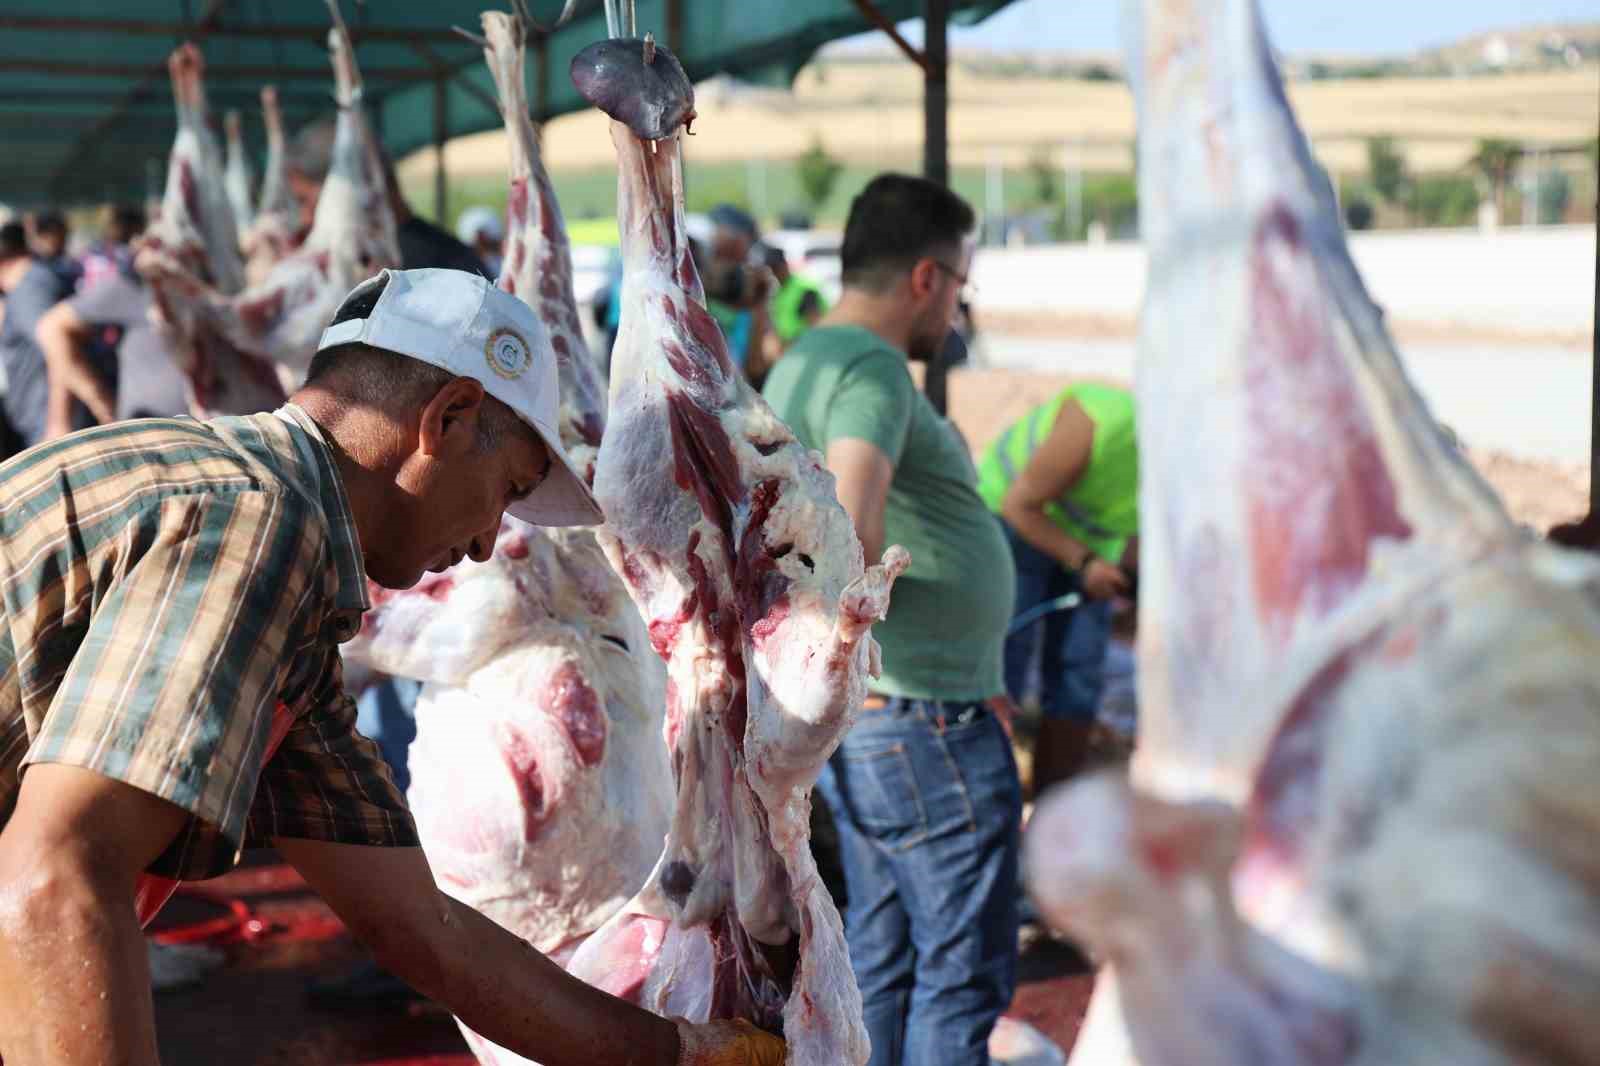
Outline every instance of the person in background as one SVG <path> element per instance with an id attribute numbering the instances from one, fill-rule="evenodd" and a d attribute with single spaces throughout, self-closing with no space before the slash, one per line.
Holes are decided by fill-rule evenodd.
<path id="1" fill-rule="evenodd" d="M 133 258 L 133 242 L 145 230 L 146 220 L 143 210 L 136 205 L 108 206 L 102 210 L 101 236 L 91 245 L 82 258 L 82 278 L 79 285 L 79 292 L 87 292 L 102 280 L 121 275 L 131 270 Z"/>
<path id="2" fill-rule="evenodd" d="M 777 286 L 771 300 L 770 315 L 773 335 L 778 344 L 780 352 L 790 346 L 803 332 L 816 324 L 829 311 L 829 305 L 818 283 L 805 275 L 792 271 L 782 248 L 767 245 L 764 252 L 765 266 L 771 271 Z"/>
<path id="3" fill-rule="evenodd" d="M 58 274 L 31 253 L 23 224 L 14 222 L 0 226 L 0 291 L 5 295 L 5 314 L 0 326 L 0 365 L 7 383 L 1 405 L 13 435 L 12 450 L 30 447 L 45 437 L 48 396 L 48 378 L 44 356 L 35 339 L 35 330 L 41 318 L 70 291 Z"/>
<path id="4" fill-rule="evenodd" d="M 973 210 L 958 195 L 926 179 L 888 174 L 869 182 L 851 206 L 841 254 L 843 293 L 837 305 L 774 365 L 762 389 L 767 401 L 805 446 L 821 452 L 870 564 L 892 543 L 908 548 L 912 565 L 897 582 L 888 615 L 872 631 L 882 650 L 882 667 L 859 718 L 825 768 L 817 787 L 835 816 L 845 881 L 847 938 L 871 1044 L 870 1066 L 988 1066 L 988 1036 L 1016 989 L 1021 788 L 1007 732 L 989 702 L 1003 695 L 1002 649 L 1013 602 L 1013 564 L 1003 530 L 979 497 L 967 448 L 914 385 L 907 358 L 928 359 L 944 345 L 972 257 Z"/>
<path id="5" fill-rule="evenodd" d="M 69 232 L 65 217 L 59 212 L 51 211 L 39 215 L 34 222 L 34 234 L 33 247 L 36 259 L 58 277 L 65 292 L 75 291 L 82 274 L 79 264 L 67 255 Z"/>
<path id="6" fill-rule="evenodd" d="M 476 252 L 444 230 L 414 214 L 402 193 L 392 159 L 382 153 L 389 198 L 396 220 L 402 269 L 414 269 L 428 267 L 462 270 L 495 280 Z M 299 204 L 302 234 L 311 227 L 322 185 L 330 169 L 336 128 L 332 120 L 322 120 L 303 127 L 292 140 L 287 156 L 286 177 L 291 192 Z"/>
<path id="7" fill-rule="evenodd" d="M 45 359 L 50 381 L 45 439 L 54 439 L 82 427 L 75 405 L 81 404 L 94 423 L 105 424 L 127 418 L 186 415 L 185 382 L 150 317 L 151 299 L 148 290 L 131 266 L 86 285 L 78 295 L 55 305 L 40 320 L 35 335 Z"/>
<path id="8" fill-rule="evenodd" d="M 479 205 L 466 208 L 457 219 L 456 234 L 459 240 L 473 250 L 483 263 L 486 274 L 492 279 L 498 278 L 502 268 L 504 240 L 504 229 L 499 214 L 489 207 Z"/>
<path id="9" fill-rule="evenodd" d="M 720 204 L 708 213 L 713 227 L 711 237 L 702 260 L 698 260 L 706 297 L 707 309 L 722 330 L 733 362 L 742 368 L 750 382 L 759 387 L 771 365 L 766 341 L 770 331 L 769 297 L 776 285 L 765 267 L 750 260 L 760 236 L 755 220 L 746 212 L 731 204 Z"/>
<path id="10" fill-rule="evenodd" d="M 1134 399 L 1126 388 L 1083 382 L 1066 388 L 1008 428 L 983 454 L 979 463 L 978 492 L 1005 526 L 1016 567 L 1016 617 L 1072 593 L 1083 598 L 1077 606 L 1052 612 L 1008 636 L 1005 647 L 1006 684 L 1012 698 L 1023 700 L 1042 630 L 1040 663 L 1042 721 L 1035 751 L 1033 791 L 1037 797 L 1083 768 L 1101 699 L 1113 599 L 1133 594 L 1138 525 L 1138 459 Z"/>

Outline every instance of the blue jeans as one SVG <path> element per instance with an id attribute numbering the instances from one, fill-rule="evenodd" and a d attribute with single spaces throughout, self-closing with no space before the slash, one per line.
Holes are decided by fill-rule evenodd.
<path id="1" fill-rule="evenodd" d="M 391 769 L 396 785 L 403 792 L 409 787 L 408 749 L 416 734 L 414 709 L 422 683 L 413 680 L 391 677 L 367 687 L 357 699 L 357 729 L 361 734 L 374 741 Z"/>
<path id="2" fill-rule="evenodd" d="M 1036 656 L 1039 666 L 1040 707 L 1046 716 L 1068 718 L 1087 724 L 1095 720 L 1104 686 L 1104 663 L 1110 639 L 1111 605 L 1108 601 L 1084 601 L 1076 608 L 1052 613 L 1022 630 L 1008 635 L 1004 649 L 1004 668 L 1007 690 L 1018 703 L 1024 702 Z M 1012 549 L 1016 570 L 1016 599 L 1013 617 L 1045 601 L 1082 589 L 1077 576 L 1021 538 L 1002 520 Z"/>
<path id="3" fill-rule="evenodd" d="M 1010 1004 L 1016 981 L 1018 856 L 1021 790 L 1009 740 L 993 714 L 981 703 L 891 699 L 886 708 L 864 711 L 826 767 L 817 784 L 836 819 L 848 898 L 845 920 L 852 965 L 863 996 L 865 1021 L 872 1046 L 870 1066 L 988 1066 L 987 1040 L 996 1020 Z"/>

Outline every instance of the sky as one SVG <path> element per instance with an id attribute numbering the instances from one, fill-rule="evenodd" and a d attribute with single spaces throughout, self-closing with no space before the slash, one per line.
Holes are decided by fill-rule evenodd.
<path id="1" fill-rule="evenodd" d="M 1600 21 L 1600 0 L 1260 0 L 1273 44 L 1281 53 L 1340 53 L 1383 54 L 1404 53 L 1453 41 L 1481 31 L 1556 22 Z M 1110 52 L 1120 48 L 1121 0 L 1018 0 L 976 27 L 951 30 L 951 46 L 1019 50 Z M 914 20 L 902 26 L 908 37 L 921 44 L 921 20 Z"/>

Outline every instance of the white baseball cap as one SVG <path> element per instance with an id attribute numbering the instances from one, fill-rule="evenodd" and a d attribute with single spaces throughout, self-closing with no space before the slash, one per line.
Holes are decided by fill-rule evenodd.
<path id="1" fill-rule="evenodd" d="M 474 244 L 481 233 L 493 241 L 503 240 L 503 228 L 498 213 L 486 206 L 473 206 L 464 210 L 458 218 L 456 227 L 458 239 L 468 245 Z"/>
<path id="2" fill-rule="evenodd" d="M 487 393 L 507 405 L 538 434 L 553 459 L 548 477 L 527 499 L 513 502 L 506 510 L 517 518 L 541 526 L 591 526 L 605 521 L 600 507 L 561 445 L 557 424 L 560 397 L 557 359 L 544 326 L 528 305 L 476 274 L 448 269 L 385 270 L 360 284 L 345 299 L 345 303 L 381 283 L 383 290 L 368 316 L 335 323 L 323 331 L 317 351 L 356 342 L 400 354 L 480 382 Z"/>

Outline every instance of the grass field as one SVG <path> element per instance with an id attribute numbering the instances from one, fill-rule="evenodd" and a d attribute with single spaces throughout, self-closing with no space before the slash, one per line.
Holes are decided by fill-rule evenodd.
<path id="1" fill-rule="evenodd" d="M 865 177 L 882 169 L 920 167 L 922 128 L 920 77 L 908 63 L 831 61 L 807 67 L 791 91 L 752 89 L 718 81 L 699 87 L 696 135 L 688 143 L 691 208 L 733 198 L 770 216 L 799 202 L 792 161 L 817 139 L 848 167 L 820 217 L 837 218 Z M 1594 139 L 1600 118 L 1600 67 L 1589 65 L 1575 70 L 1468 78 L 1406 78 L 1291 83 L 1290 95 L 1323 163 L 1339 175 L 1365 172 L 1365 139 L 1377 135 L 1395 136 L 1413 171 L 1447 171 L 1461 169 L 1481 137 L 1505 137 L 1532 145 L 1570 145 Z M 995 160 L 1007 166 L 1007 203 L 1015 205 L 1031 184 L 1022 166 L 1041 155 L 1060 167 L 1070 158 L 1086 172 L 1124 173 L 1131 169 L 1134 122 L 1131 95 L 1122 83 L 975 74 L 956 65 L 950 76 L 950 145 L 957 188 L 976 203 L 983 203 L 985 165 Z M 614 211 L 613 155 L 603 116 L 593 111 L 554 119 L 544 132 L 545 155 L 567 212 L 574 217 Z M 454 184 L 447 219 L 468 202 L 501 202 L 505 159 L 504 135 L 496 131 L 457 139 L 446 148 L 446 162 Z M 418 207 L 431 207 L 432 151 L 422 151 L 405 161 L 401 174 Z"/>

